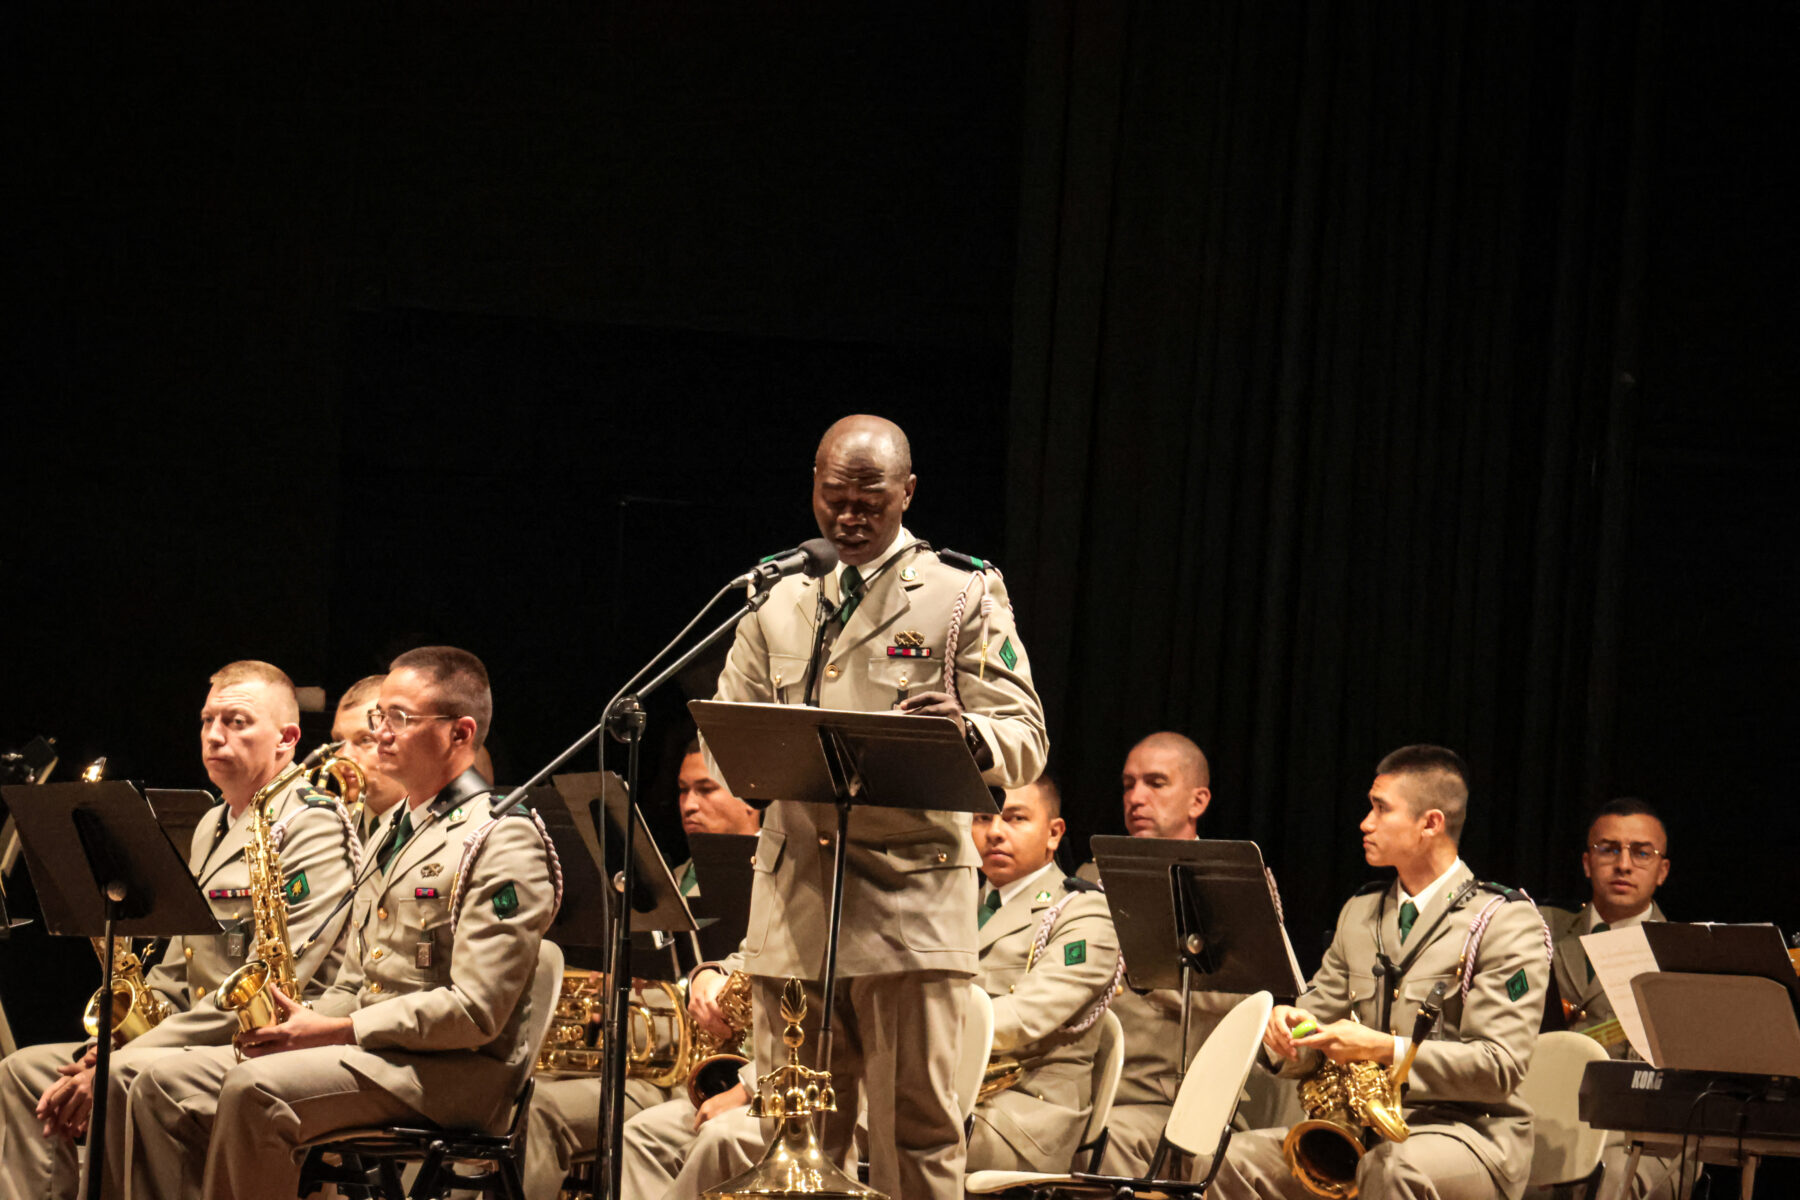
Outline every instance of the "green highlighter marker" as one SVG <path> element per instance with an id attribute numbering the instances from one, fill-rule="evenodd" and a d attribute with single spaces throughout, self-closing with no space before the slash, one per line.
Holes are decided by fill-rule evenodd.
<path id="1" fill-rule="evenodd" d="M 1297 1039 L 1309 1036 L 1319 1031 L 1319 1027 L 1316 1021 L 1309 1017 L 1289 1029 L 1290 1039 Z"/>

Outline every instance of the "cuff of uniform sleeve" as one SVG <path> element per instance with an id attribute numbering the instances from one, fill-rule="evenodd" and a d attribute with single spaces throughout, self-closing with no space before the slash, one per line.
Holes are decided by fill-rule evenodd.
<path id="1" fill-rule="evenodd" d="M 1393 1065 L 1396 1066 L 1404 1060 L 1410 1044 L 1410 1038 L 1400 1035 L 1394 1035 L 1394 1050 Z"/>

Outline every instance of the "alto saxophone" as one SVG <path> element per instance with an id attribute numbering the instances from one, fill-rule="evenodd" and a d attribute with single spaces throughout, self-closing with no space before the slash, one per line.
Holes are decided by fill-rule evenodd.
<path id="1" fill-rule="evenodd" d="M 306 763 L 293 763 L 251 797 L 252 827 L 245 854 L 249 875 L 249 890 L 256 936 L 251 958 L 219 984 L 216 1003 L 221 1010 L 237 1013 L 241 1027 L 232 1040 L 242 1058 L 240 1040 L 245 1032 L 285 1019 L 270 992 L 275 987 L 299 1003 L 299 987 L 288 933 L 284 878 L 268 805 L 281 788 L 308 768 Z"/>
<path id="2" fill-rule="evenodd" d="M 122 1045 L 152 1028 L 171 1015 L 173 1010 L 164 997 L 146 986 L 143 976 L 143 963 L 132 949 L 130 938 L 115 938 L 112 988 L 113 1000 L 112 1032 L 115 1045 Z M 101 1008 L 107 990 L 104 984 L 92 994 L 83 1013 L 81 1024 L 89 1037 L 98 1037 Z M 104 778 L 106 758 L 101 756 L 81 772 L 80 779 L 84 782 L 98 782 Z M 92 942 L 97 958 L 104 967 L 106 960 L 105 938 L 92 938 Z"/>
<path id="3" fill-rule="evenodd" d="M 164 998 L 144 983 L 142 962 L 130 947 L 130 938 L 116 938 L 114 947 L 112 1031 L 115 1045 L 122 1045 L 152 1028 L 171 1015 L 172 1008 Z M 89 1038 L 98 1036 L 102 1003 L 107 990 L 104 985 L 94 992 L 83 1013 L 82 1024 Z M 106 950 L 104 938 L 93 938 L 92 942 L 98 959 L 104 966 Z"/>

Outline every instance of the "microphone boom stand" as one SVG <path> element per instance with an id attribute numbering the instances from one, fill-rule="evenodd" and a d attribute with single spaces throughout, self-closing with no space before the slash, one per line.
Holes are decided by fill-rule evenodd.
<path id="1" fill-rule="evenodd" d="M 615 698 L 602 722 L 612 736 L 627 745 L 627 815 L 624 832 L 623 866 L 614 888 L 619 897 L 613 928 L 613 942 L 608 964 L 612 986 L 607 1018 L 599 1115 L 600 1119 L 604 1190 L 599 1194 L 612 1200 L 622 1200 L 622 1142 L 630 986 L 630 909 L 636 886 L 635 851 L 636 820 L 631 817 L 638 791 L 640 747 L 647 722 L 641 701 L 732 630 L 746 616 L 760 608 L 771 593 L 765 584 L 734 614 L 640 688 Z"/>

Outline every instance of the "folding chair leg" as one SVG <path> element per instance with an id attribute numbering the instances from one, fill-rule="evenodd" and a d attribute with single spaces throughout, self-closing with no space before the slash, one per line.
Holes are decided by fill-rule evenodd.
<path id="1" fill-rule="evenodd" d="M 501 1195 L 507 1200 L 526 1200 L 525 1193 L 517 1159 L 513 1157 L 502 1157 L 497 1162 Z"/>

